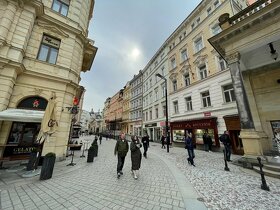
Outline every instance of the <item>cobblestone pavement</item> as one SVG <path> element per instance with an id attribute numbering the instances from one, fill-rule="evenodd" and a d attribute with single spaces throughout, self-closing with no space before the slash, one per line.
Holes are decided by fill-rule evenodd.
<path id="1" fill-rule="evenodd" d="M 56 162 L 53 178 L 45 181 L 39 181 L 39 177 L 27 178 L 19 178 L 22 172 L 12 173 L 7 173 L 2 170 L 0 172 L 0 209 L 6 210 L 11 209 L 43 209 L 149 209 L 206 209 L 204 203 L 208 209 L 239 210 L 275 210 L 280 209 L 280 180 L 266 177 L 267 183 L 270 188 L 270 192 L 264 191 L 260 189 L 261 180 L 260 175 L 250 170 L 229 164 L 230 172 L 224 171 L 223 154 L 218 152 L 212 153 L 196 150 L 195 167 L 188 165 L 186 158 L 186 150 L 182 148 L 170 148 L 169 154 L 156 143 L 151 143 L 148 153 L 148 159 L 143 159 L 139 179 L 135 181 L 130 173 L 130 153 L 127 157 L 124 168 L 124 175 L 118 180 L 116 176 L 116 167 L 117 159 L 113 154 L 114 140 L 103 140 L 99 150 L 99 154 L 93 163 L 86 163 L 86 158 L 79 158 L 80 154 L 75 154 L 76 167 L 66 166 L 71 160 L 70 156 L 66 161 Z M 233 155 L 233 159 L 239 157 Z M 92 139 L 94 137 L 83 137 Z"/>
<path id="2" fill-rule="evenodd" d="M 182 148 L 174 148 L 176 147 L 170 149 L 170 153 L 165 153 L 160 154 L 171 161 L 181 170 L 197 191 L 200 197 L 202 197 L 208 209 L 237 210 L 276 210 L 280 209 L 280 180 L 266 176 L 267 185 L 271 188 L 269 192 L 260 189 L 261 181 L 260 175 L 253 171 L 229 163 L 230 172 L 224 171 L 224 167 L 223 154 L 216 152 L 206 152 L 199 150 L 195 150 L 195 161 L 196 167 L 189 166 L 187 162 L 187 151 Z M 152 150 L 159 153 L 160 148 L 152 143 Z M 232 159 L 238 158 L 240 156 L 232 155 Z"/>
<path id="3" fill-rule="evenodd" d="M 53 178 L 45 181 L 39 181 L 39 177 L 27 178 L 19 178 L 20 172 L 10 175 L 2 171 L 0 176 L 1 198 L 0 209 L 6 210 L 13 209 L 27 210 L 38 209 L 42 210 L 47 209 L 114 209 L 206 209 L 205 205 L 201 202 L 197 200 L 197 194 L 184 175 L 166 158 L 163 160 L 161 155 L 162 151 L 156 149 L 156 146 L 151 148 L 148 159 L 143 159 L 139 179 L 135 181 L 130 172 L 131 163 L 130 160 L 130 152 L 127 157 L 124 168 L 124 175 L 117 179 L 116 170 L 117 158 L 113 155 L 113 151 L 115 144 L 115 140 L 103 140 L 101 145 L 99 145 L 99 154 L 93 163 L 86 163 L 86 158 L 79 158 L 80 154 L 76 154 L 74 161 L 78 165 L 65 167 L 71 161 L 69 156 L 66 161 L 56 163 Z"/>

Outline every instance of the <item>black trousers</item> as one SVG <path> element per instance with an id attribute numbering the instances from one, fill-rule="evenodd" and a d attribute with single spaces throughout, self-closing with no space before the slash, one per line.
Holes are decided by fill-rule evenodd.
<path id="1" fill-rule="evenodd" d="M 149 144 L 143 144 L 144 151 L 143 156 L 146 157 L 147 157 L 148 145 Z"/>
<path id="2" fill-rule="evenodd" d="M 125 156 L 122 156 L 118 155 L 118 160 L 117 169 L 117 173 L 121 172 L 123 168 L 125 160 Z"/>

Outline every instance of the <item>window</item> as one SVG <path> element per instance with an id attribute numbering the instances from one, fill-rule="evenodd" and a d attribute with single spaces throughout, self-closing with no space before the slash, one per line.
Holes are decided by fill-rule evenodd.
<path id="1" fill-rule="evenodd" d="M 186 106 L 186 110 L 188 111 L 192 111 L 192 98 L 191 97 L 187 97 L 185 98 Z"/>
<path id="2" fill-rule="evenodd" d="M 215 35 L 221 32 L 221 28 L 220 28 L 219 24 L 215 24 L 211 29 L 212 30 L 212 34 Z"/>
<path id="3" fill-rule="evenodd" d="M 158 114 L 158 108 L 155 108 L 155 118 L 157 119 L 159 117 Z"/>
<path id="4" fill-rule="evenodd" d="M 155 99 L 157 102 L 158 98 L 158 89 L 155 89 Z"/>
<path id="5" fill-rule="evenodd" d="M 210 15 L 212 11 L 212 8 L 210 6 L 207 10 L 207 15 Z"/>
<path id="6" fill-rule="evenodd" d="M 201 93 L 202 101 L 202 103 L 203 107 L 207 107 L 211 106 L 210 94 L 208 90 L 207 92 Z"/>
<path id="7" fill-rule="evenodd" d="M 197 26 L 200 22 L 200 18 L 201 17 L 197 18 L 196 23 L 197 21 Z"/>
<path id="8" fill-rule="evenodd" d="M 68 0 L 54 0 L 53 2 L 52 9 L 57 12 L 64 16 L 68 16 L 67 15 L 69 9 L 70 1 Z"/>
<path id="9" fill-rule="evenodd" d="M 223 86 L 224 98 L 226 103 L 232 102 L 237 100 L 235 98 L 234 88 L 233 90 L 233 85 L 231 84 L 229 85 Z"/>
<path id="10" fill-rule="evenodd" d="M 165 118 L 166 114 L 166 106 L 164 105 L 162 105 L 163 115 Z"/>
<path id="11" fill-rule="evenodd" d="M 161 69 L 161 73 L 162 71 L 161 75 L 164 76 L 165 76 L 165 70 L 164 65 Z"/>
<path id="12" fill-rule="evenodd" d="M 201 80 L 206 78 L 207 76 L 207 72 L 206 65 L 202 65 L 204 66 L 199 67 L 199 72 L 200 78 Z"/>
<path id="13" fill-rule="evenodd" d="M 173 104 L 174 110 L 174 114 L 178 114 L 179 112 L 178 101 L 174 101 Z"/>
<path id="14" fill-rule="evenodd" d="M 219 67 L 221 71 L 225 70 L 227 67 L 227 65 L 224 59 L 220 56 L 218 58 Z"/>
<path id="15" fill-rule="evenodd" d="M 152 120 L 152 110 L 150 110 L 150 120 Z"/>
<path id="16" fill-rule="evenodd" d="M 152 77 L 150 80 L 150 89 L 152 86 Z"/>
<path id="17" fill-rule="evenodd" d="M 190 84 L 190 78 L 189 73 L 188 73 L 184 75 L 185 86 L 189 86 Z"/>
<path id="18" fill-rule="evenodd" d="M 187 51 L 185 48 L 181 53 L 181 60 L 182 62 L 186 60 L 187 60 L 188 56 L 187 58 Z"/>
<path id="19" fill-rule="evenodd" d="M 153 103 L 152 93 L 149 94 L 150 98 L 150 104 Z"/>
<path id="20" fill-rule="evenodd" d="M 177 68 L 176 67 L 176 61 L 174 57 L 171 61 L 171 69 Z"/>
<path id="21" fill-rule="evenodd" d="M 173 80 L 172 83 L 173 87 L 173 91 L 177 91 L 177 80 Z"/>
<path id="22" fill-rule="evenodd" d="M 217 8 L 220 4 L 219 0 L 218 0 L 214 2 L 214 7 Z"/>
<path id="23" fill-rule="evenodd" d="M 202 50 L 203 46 L 202 37 L 198 38 L 194 43 L 195 47 L 195 53 L 200 52 L 198 51 Z"/>
<path id="24" fill-rule="evenodd" d="M 43 35 L 43 39 L 40 48 L 39 53 L 37 57 L 38 60 L 45 61 L 52 64 L 55 64 L 57 59 L 59 47 L 60 47 L 60 40 L 55 39 L 50 37 L 46 35 Z"/>
<path id="25" fill-rule="evenodd" d="M 148 112 L 146 112 L 146 121 L 148 121 Z"/>

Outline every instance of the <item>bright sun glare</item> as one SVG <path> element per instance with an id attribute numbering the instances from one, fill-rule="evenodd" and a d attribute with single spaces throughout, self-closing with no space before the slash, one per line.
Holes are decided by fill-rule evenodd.
<path id="1" fill-rule="evenodd" d="M 134 48 L 132 52 L 132 56 L 133 58 L 137 58 L 140 54 L 140 53 L 139 49 L 135 48 Z"/>

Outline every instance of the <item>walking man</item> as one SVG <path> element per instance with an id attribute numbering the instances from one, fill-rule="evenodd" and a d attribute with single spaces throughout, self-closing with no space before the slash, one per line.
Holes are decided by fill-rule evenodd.
<path id="1" fill-rule="evenodd" d="M 188 152 L 188 156 L 189 156 L 187 160 L 189 161 L 187 162 L 193 166 L 195 166 L 194 161 L 195 156 L 194 151 L 194 146 L 192 140 L 192 135 L 191 131 L 188 131 L 188 132 L 185 139 L 185 148 L 186 148 Z"/>
<path id="2" fill-rule="evenodd" d="M 226 160 L 230 162 L 231 160 L 230 161 L 231 151 L 231 140 L 229 134 L 229 132 L 228 131 L 224 131 L 224 135 L 223 133 L 220 137 L 220 141 L 224 144 L 226 156 Z"/>
<path id="3" fill-rule="evenodd" d="M 101 133 L 99 137 L 100 144 L 101 146 L 102 139 L 102 135 Z"/>
<path id="4" fill-rule="evenodd" d="M 149 145 L 149 137 L 147 133 L 146 133 L 144 137 L 142 139 L 142 145 L 143 143 L 144 151 L 143 155 L 146 159 L 147 157 L 147 152 Z"/>
<path id="5" fill-rule="evenodd" d="M 161 148 L 165 149 L 165 137 L 166 136 L 162 135 L 161 138 L 162 147 Z"/>
<path id="6" fill-rule="evenodd" d="M 126 156 L 129 149 L 129 146 L 127 140 L 125 139 L 125 135 L 123 132 L 121 135 L 121 139 L 119 140 L 117 140 L 115 147 L 114 154 L 118 156 L 117 173 L 117 178 L 120 178 L 121 174 L 122 176 L 123 174 L 122 170 L 124 165 L 125 159 Z"/>

